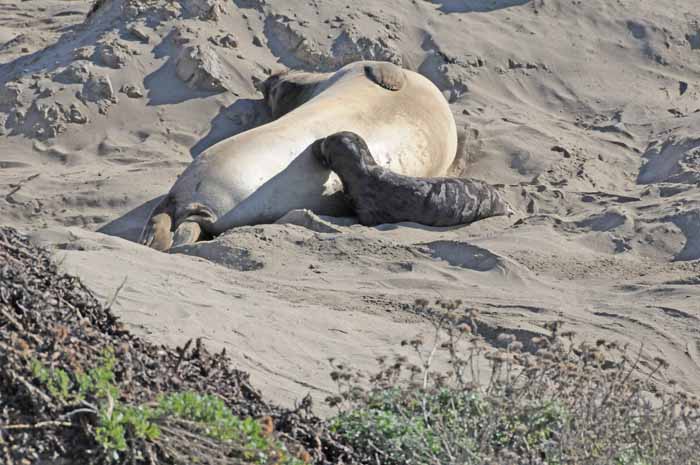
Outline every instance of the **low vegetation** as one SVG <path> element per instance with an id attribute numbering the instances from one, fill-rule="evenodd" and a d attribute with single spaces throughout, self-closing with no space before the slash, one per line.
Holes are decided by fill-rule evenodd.
<path id="1" fill-rule="evenodd" d="M 434 322 L 435 332 L 429 344 L 419 339 L 404 342 L 414 357 L 402 355 L 391 361 L 380 359 L 381 370 L 366 382 L 342 363 L 332 362 L 340 394 L 327 399 L 340 410 L 331 423 L 333 431 L 353 447 L 353 457 L 361 464 L 466 464 L 629 465 L 700 464 L 700 403 L 682 391 L 664 387 L 666 362 L 662 359 L 648 360 L 638 351 L 601 340 L 594 344 L 574 343 L 574 333 L 562 331 L 561 321 L 549 324 L 549 336 L 520 341 L 508 333 L 498 336 L 495 349 L 478 336 L 477 313 L 456 303 L 446 303 L 430 306 L 425 302 L 418 302 L 415 310 Z M 433 367 L 438 352 L 447 353 L 450 367 L 442 370 Z M 479 360 L 488 362 L 488 370 L 479 369 Z"/>
<path id="2" fill-rule="evenodd" d="M 128 451 L 139 441 L 157 444 L 164 430 L 168 432 L 169 424 L 186 424 L 189 430 L 220 442 L 221 446 L 231 449 L 231 455 L 248 464 L 258 464 L 301 465 L 306 462 L 290 454 L 285 445 L 274 437 L 269 417 L 259 421 L 249 417 L 244 419 L 235 416 L 222 400 L 212 395 L 189 392 L 180 392 L 162 395 L 151 405 L 127 405 L 118 400 L 120 393 L 115 381 L 114 369 L 116 361 L 112 350 L 106 350 L 98 366 L 90 369 L 85 373 L 69 373 L 62 369 L 50 369 L 34 358 L 31 362 L 31 369 L 39 388 L 45 388 L 52 397 L 62 403 L 76 405 L 81 403 L 92 407 L 82 409 L 84 413 L 92 413 L 96 419 L 94 427 L 94 440 L 101 450 L 104 460 L 118 463 L 133 451 Z"/>
<path id="3" fill-rule="evenodd" d="M 268 404 L 250 384 L 247 374 L 233 368 L 225 353 L 212 354 L 198 339 L 177 348 L 157 346 L 135 336 L 125 329 L 107 306 L 103 305 L 77 278 L 60 272 L 49 251 L 34 246 L 15 230 L 0 227 L 0 464 L 11 465 L 31 463 L 84 464 L 298 464 L 324 461 L 326 456 L 339 457 L 346 449 L 333 441 L 325 423 L 313 415 L 308 398 L 292 411 Z"/>
<path id="4" fill-rule="evenodd" d="M 0 463 L 11 465 L 28 463 L 161 464 L 232 464 L 481 465 L 700 465 L 700 403 L 665 379 L 666 361 L 645 357 L 643 350 L 601 340 L 593 343 L 581 343 L 557 321 L 548 325 L 545 336 L 526 338 L 504 333 L 485 340 L 480 334 L 478 312 L 457 302 L 439 303 L 417 302 L 412 310 L 433 323 L 434 331 L 429 337 L 403 341 L 403 352 L 393 358 L 380 358 L 377 373 L 363 374 L 333 359 L 331 375 L 338 385 L 338 394 L 326 399 L 338 412 L 326 421 L 314 416 L 309 398 L 292 410 L 270 406 L 251 385 L 246 374 L 234 369 L 225 354 L 210 354 L 198 340 L 176 349 L 152 345 L 130 334 L 77 278 L 60 273 L 48 252 L 33 246 L 14 230 L 0 228 Z"/>

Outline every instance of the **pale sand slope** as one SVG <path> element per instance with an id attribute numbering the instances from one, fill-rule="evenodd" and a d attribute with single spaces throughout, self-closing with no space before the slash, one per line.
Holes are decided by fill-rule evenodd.
<path id="1" fill-rule="evenodd" d="M 0 141 L 0 217 L 3 223 L 38 232 L 36 238 L 55 245 L 67 271 L 76 272 L 108 301 L 127 276 L 114 307 L 129 324 L 158 341 L 177 344 L 197 335 L 228 351 L 275 400 L 290 403 L 310 390 L 321 397 L 332 388 L 325 359 L 331 355 L 370 368 L 374 356 L 391 351 L 401 339 L 429 329 L 404 309 L 416 298 L 458 298 L 480 309 L 491 341 L 500 328 L 514 329 L 522 339 L 541 331 L 545 322 L 560 318 L 583 339 L 609 338 L 644 344 L 646 357 L 663 356 L 672 364 L 672 374 L 687 389 L 700 392 L 700 21 L 694 0 L 483 1 L 387 1 L 327 2 L 241 0 L 109 1 L 83 26 L 72 15 L 56 16 L 56 11 L 89 10 L 85 1 L 29 1 L 18 4 L 0 23 L 0 40 L 11 40 L 21 31 L 28 45 L 0 45 L 0 116 L 5 134 Z M 292 224 L 239 228 L 211 242 L 186 248 L 183 255 L 160 254 L 120 239 L 88 231 L 97 229 L 132 240 L 139 232 L 154 198 L 165 193 L 191 158 L 216 141 L 268 120 L 253 82 L 282 67 L 328 70 L 360 58 L 388 59 L 424 73 L 443 90 L 461 127 L 466 127 L 468 155 L 461 166 L 471 176 L 502 185 L 520 214 L 447 230 L 404 225 L 375 228 L 332 226 L 321 234 Z M 26 11 L 38 25 L 40 7 L 67 28 L 55 46 L 35 52 L 55 32 L 23 26 Z"/>

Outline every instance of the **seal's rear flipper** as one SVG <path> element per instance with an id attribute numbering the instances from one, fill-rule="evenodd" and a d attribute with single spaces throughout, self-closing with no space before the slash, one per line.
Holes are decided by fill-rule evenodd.
<path id="1" fill-rule="evenodd" d="M 172 247 L 176 247 L 182 245 L 188 245 L 197 242 L 202 234 L 202 229 L 199 223 L 192 221 L 184 221 L 177 227 L 173 237 Z"/>
<path id="2" fill-rule="evenodd" d="M 390 62 L 378 62 L 370 64 L 364 66 L 365 75 L 375 83 L 388 90 L 397 91 L 402 89 L 406 82 L 406 76 L 402 68 Z"/>
<path id="3" fill-rule="evenodd" d="M 464 194 L 469 200 L 464 200 L 460 203 L 466 207 L 462 212 L 462 217 L 465 224 L 495 216 L 511 216 L 515 211 L 496 187 L 485 182 L 466 178 L 462 178 Z"/>

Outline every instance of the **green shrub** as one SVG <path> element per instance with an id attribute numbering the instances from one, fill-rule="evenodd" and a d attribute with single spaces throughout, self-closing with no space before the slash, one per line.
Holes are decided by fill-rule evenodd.
<path id="1" fill-rule="evenodd" d="M 334 368 L 332 376 L 338 385 L 339 395 L 327 398 L 330 405 L 338 407 L 339 412 L 331 421 L 332 430 L 342 442 L 351 447 L 353 459 L 362 464 L 479 465 L 485 464 L 527 465 L 696 465 L 700 464 L 700 402 L 683 392 L 663 385 L 660 375 L 667 365 L 662 359 L 645 360 L 642 350 L 632 355 L 629 348 L 601 340 L 595 344 L 575 343 L 573 333 L 562 332 L 562 322 L 547 324 L 550 335 L 519 342 L 514 335 L 502 334 L 489 343 L 478 335 L 477 312 L 447 302 L 434 308 L 420 301 L 415 310 L 433 321 L 435 328 L 432 344 L 426 346 L 421 337 L 401 344 L 412 349 L 412 356 L 399 355 L 390 363 L 381 357 L 379 371 L 369 377 L 369 387 L 363 383 L 363 378 L 344 365 L 331 361 Z M 445 353 L 449 369 L 440 371 L 434 367 L 437 353 Z M 481 380 L 479 367 L 487 364 L 487 376 Z M 530 351 L 523 352 L 526 343 Z"/>
<path id="2" fill-rule="evenodd" d="M 160 397 L 155 406 L 125 404 L 119 401 L 119 391 L 114 371 L 116 360 L 113 351 L 106 351 L 97 366 L 84 373 L 73 374 L 60 369 L 47 368 L 39 361 L 35 359 L 30 362 L 31 373 L 47 390 L 53 398 L 64 404 L 83 403 L 88 399 L 96 404 L 95 415 L 97 419 L 94 429 L 94 438 L 108 461 L 121 462 L 122 454 L 134 447 L 136 442 L 155 442 L 161 437 L 163 428 L 170 423 L 185 422 L 187 430 L 194 430 L 231 448 L 245 462 L 251 464 L 304 465 L 301 461 L 288 452 L 286 446 L 267 431 L 253 418 L 242 419 L 234 415 L 221 399 L 211 395 L 202 395 L 192 392 L 171 393 Z M 132 457 L 138 455 L 130 451 Z"/>
<path id="3" fill-rule="evenodd" d="M 261 423 L 252 418 L 242 419 L 232 414 L 221 399 L 210 395 L 202 395 L 191 392 L 169 394 L 161 398 L 155 411 L 156 417 L 165 418 L 173 416 L 196 423 L 207 436 L 223 442 L 234 443 L 240 451 L 241 457 L 250 463 L 265 465 L 271 463 L 282 465 L 292 465 L 303 464 L 303 462 L 291 456 L 284 445 L 268 433 L 264 432 Z"/>
<path id="4" fill-rule="evenodd" d="M 411 412 L 411 409 L 404 411 L 401 406 L 406 400 L 398 390 L 390 390 L 378 393 L 373 393 L 366 406 L 352 409 L 337 416 L 331 421 L 331 430 L 345 439 L 358 452 L 363 456 L 380 456 L 382 463 L 389 465 L 407 463 L 419 463 L 412 460 L 423 458 L 422 450 L 435 454 L 440 448 L 439 439 L 429 427 L 424 418 Z"/>
<path id="5" fill-rule="evenodd" d="M 491 428 L 491 435 L 487 439 L 488 447 L 495 451 L 511 449 L 544 450 L 556 431 L 560 429 L 566 417 L 564 409 L 552 402 L 533 402 L 509 414 L 499 414 L 497 405 L 493 405 L 493 399 L 476 393 L 456 389 L 442 388 L 433 392 L 426 392 L 420 389 L 408 390 L 396 388 L 370 392 L 363 405 L 340 413 L 331 422 L 332 431 L 347 440 L 356 452 L 365 457 L 381 456 L 381 463 L 388 465 L 436 463 L 452 463 L 459 458 L 467 463 L 470 459 L 479 457 L 479 442 L 483 439 L 480 433 L 489 422 L 494 423 Z"/>

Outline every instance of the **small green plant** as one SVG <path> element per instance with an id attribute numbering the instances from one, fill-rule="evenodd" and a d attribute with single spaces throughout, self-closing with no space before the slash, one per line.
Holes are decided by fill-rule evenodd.
<path id="1" fill-rule="evenodd" d="M 118 452 L 125 451 L 127 447 L 125 422 L 120 414 L 101 409 L 98 418 L 98 425 L 95 429 L 95 438 L 98 444 L 105 450 L 107 454 L 115 459 L 118 459 Z"/>
<path id="2" fill-rule="evenodd" d="M 234 415 L 221 399 L 210 395 L 202 395 L 190 392 L 168 394 L 160 399 L 154 413 L 156 417 L 165 418 L 174 416 L 197 424 L 207 436 L 223 442 L 235 444 L 240 451 L 241 457 L 250 463 L 264 465 L 270 463 L 282 465 L 300 465 L 305 463 L 291 456 L 284 445 L 268 433 L 264 432 L 261 423 L 251 417 L 242 419 Z"/>
<path id="3" fill-rule="evenodd" d="M 89 370 L 86 379 L 82 379 L 79 384 L 85 389 L 85 393 L 92 392 L 98 399 L 105 399 L 109 397 L 116 399 L 120 390 L 116 386 L 114 369 L 116 365 L 116 358 L 113 350 L 109 349 L 103 352 L 100 362 L 96 367 Z"/>
<path id="4" fill-rule="evenodd" d="M 30 363 L 30 368 L 34 377 L 38 379 L 41 383 L 45 385 L 51 396 L 60 402 L 65 403 L 72 399 L 71 393 L 72 384 L 69 376 L 67 372 L 59 368 L 55 369 L 46 368 L 38 359 L 32 359 Z"/>
<path id="5" fill-rule="evenodd" d="M 118 453 L 127 450 L 127 436 L 150 441 L 159 438 L 160 431 L 157 425 L 152 421 L 154 414 L 150 408 L 126 406 L 118 401 L 119 389 L 116 383 L 114 370 L 117 362 L 113 350 L 108 349 L 103 352 L 97 365 L 86 372 L 71 374 L 60 368 L 53 369 L 45 367 L 38 359 L 30 360 L 30 368 L 33 376 L 45 385 L 50 395 L 62 404 L 77 404 L 89 399 L 97 404 L 97 423 L 94 432 L 96 442 L 103 448 L 108 457 L 118 459 Z"/>
<path id="6" fill-rule="evenodd" d="M 423 417 L 415 414 L 416 399 L 405 396 L 398 390 L 391 390 L 371 394 L 366 405 L 341 413 L 331 421 L 331 431 L 346 439 L 359 455 L 368 456 L 380 455 L 382 463 L 390 464 L 417 463 L 433 455 L 440 448 L 439 439 L 431 430 Z"/>
<path id="7" fill-rule="evenodd" d="M 31 360 L 30 366 L 33 376 L 45 385 L 51 396 L 65 404 L 82 402 L 88 398 L 98 406 L 95 412 L 97 420 L 94 430 L 95 441 L 103 450 L 107 459 L 118 462 L 121 454 L 133 447 L 134 441 L 156 442 L 162 435 L 161 425 L 173 419 L 183 420 L 206 436 L 231 446 L 247 463 L 265 465 L 272 463 L 279 465 L 301 465 L 305 463 L 291 455 L 285 445 L 268 432 L 264 431 L 260 423 L 252 418 L 242 419 L 234 415 L 221 399 L 211 395 L 202 395 L 192 392 L 171 393 L 160 397 L 156 406 L 130 406 L 119 401 L 119 389 L 114 371 L 117 361 L 112 350 L 103 352 L 98 365 L 84 373 L 71 374 L 61 369 L 46 368 L 38 359 Z"/>
<path id="8" fill-rule="evenodd" d="M 115 383 L 114 367 L 116 363 L 116 359 L 112 350 L 105 350 L 101 356 L 99 364 L 85 373 L 77 373 L 71 374 L 60 368 L 48 368 L 37 359 L 31 359 L 30 364 L 31 374 L 44 385 L 53 398 L 62 403 L 77 403 L 90 396 L 100 399 L 105 399 L 110 396 L 116 398 L 119 391 Z"/>
<path id="9" fill-rule="evenodd" d="M 111 409 L 104 406 L 100 408 L 98 425 L 95 429 L 95 439 L 111 457 L 118 458 L 118 453 L 127 450 L 127 436 L 149 441 L 154 441 L 159 438 L 161 433 L 160 429 L 153 421 L 155 415 L 153 410 L 141 406 L 136 407 L 117 404 Z"/>
<path id="10" fill-rule="evenodd" d="M 157 411 L 160 416 L 172 415 L 201 424 L 205 427 L 207 436 L 223 441 L 228 441 L 239 437 L 239 420 L 231 412 L 220 399 L 209 395 L 200 395 L 190 392 L 172 394 L 162 397 L 159 401 Z"/>

